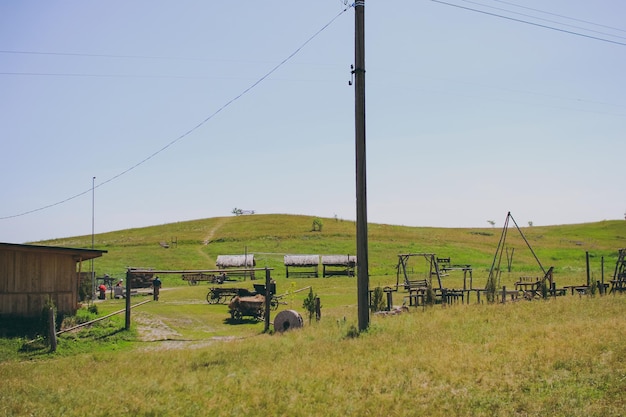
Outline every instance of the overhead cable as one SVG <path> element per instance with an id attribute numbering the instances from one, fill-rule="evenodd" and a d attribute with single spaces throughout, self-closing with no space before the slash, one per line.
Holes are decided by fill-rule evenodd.
<path id="1" fill-rule="evenodd" d="M 473 4 L 484 7 L 497 10 L 515 14 L 521 16 L 530 18 L 571 28 L 584 30 L 585 31 L 607 36 L 615 37 L 617 38 L 626 39 L 626 37 L 612 34 L 595 30 L 589 29 L 579 26 L 572 25 L 553 20 L 543 18 L 528 14 L 517 12 L 502 8 L 492 6 L 482 3 L 474 1 L 468 0 L 461 0 L 467 3 Z M 567 17 L 559 15 L 555 15 L 557 16 L 568 19 Z M 537 11 L 542 12 L 540 10 L 532 9 Z"/>
<path id="2" fill-rule="evenodd" d="M 502 0 L 493 0 L 493 1 L 513 6 L 524 9 L 533 11 L 566 19 L 579 22 L 614 30 L 622 32 L 626 32 L 626 29 L 622 29 L 610 26 L 589 21 L 570 17 L 555 13 L 545 11 L 520 5 L 510 2 Z"/>
<path id="3" fill-rule="evenodd" d="M 348 6 L 310 37 L 293 52 L 251 85 L 219 108 L 196 125 L 161 148 L 135 164 L 114 176 L 84 191 L 55 203 L 27 211 L 12 215 L 0 217 L 0 220 L 4 220 L 19 217 L 60 205 L 77 198 L 90 192 L 95 188 L 98 188 L 113 181 L 149 161 L 198 129 L 233 103 L 251 91 L 289 61 L 314 39 L 351 7 L 352 6 Z"/>
<path id="4" fill-rule="evenodd" d="M 430 0 L 433 2 L 441 4 L 466 10 L 488 15 L 535 26 L 583 37 L 596 40 L 619 45 L 626 46 L 626 43 L 584 34 L 577 32 L 567 30 L 545 25 L 511 17 L 489 12 L 460 5 L 446 2 L 441 0 Z"/>

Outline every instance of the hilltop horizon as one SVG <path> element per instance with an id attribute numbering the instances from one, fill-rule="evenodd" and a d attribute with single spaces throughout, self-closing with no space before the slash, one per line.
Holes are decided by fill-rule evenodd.
<path id="1" fill-rule="evenodd" d="M 182 220 L 159 224 L 153 224 L 106 231 L 96 231 L 95 236 L 134 230 L 148 229 L 162 227 L 208 221 L 219 219 L 224 219 L 242 217 L 269 217 L 280 216 L 310 218 L 311 220 L 319 218 L 327 222 L 337 221 L 340 222 L 355 222 L 355 219 L 348 219 L 337 217 L 328 217 L 305 214 L 277 213 L 254 213 L 252 214 L 217 216 L 203 218 Z M 454 230 L 483 229 L 490 229 L 501 230 L 503 226 L 503 221 L 496 222 L 492 225 L 487 220 L 483 226 L 443 226 L 421 225 L 411 225 L 392 223 L 374 222 L 370 221 L 367 225 L 382 225 L 421 229 L 449 229 Z M 564 223 L 545 225 L 530 224 L 517 222 L 517 225 L 521 228 L 527 228 L 531 227 L 540 228 L 545 228 L 565 226 L 578 226 L 599 224 L 605 222 L 619 222 L 625 220 L 615 219 L 604 219 L 602 220 L 588 222 Z M 26 244 L 91 237 L 91 233 L 79 235 L 56 237 L 24 242 Z M 513 222 L 508 227 L 514 227 Z M 513 219 L 517 220 L 512 213 Z M 17 243 L 15 242 L 6 242 L 9 243 Z"/>

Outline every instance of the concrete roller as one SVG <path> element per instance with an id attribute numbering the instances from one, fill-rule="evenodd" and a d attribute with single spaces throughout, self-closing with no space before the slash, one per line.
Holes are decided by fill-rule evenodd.
<path id="1" fill-rule="evenodd" d="M 284 310 L 279 312 L 276 316 L 274 320 L 274 327 L 275 331 L 279 332 L 283 332 L 292 329 L 297 328 L 301 328 L 303 325 L 303 320 L 301 316 L 297 311 L 293 310 Z"/>

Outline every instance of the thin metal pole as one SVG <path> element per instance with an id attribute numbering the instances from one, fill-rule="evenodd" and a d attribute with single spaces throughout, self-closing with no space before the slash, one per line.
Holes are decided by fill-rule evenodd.
<path id="1" fill-rule="evenodd" d="M 358 324 L 360 332 L 366 330 L 369 326 L 369 293 L 368 250 L 366 165 L 365 102 L 365 60 L 364 55 L 365 51 L 364 38 L 364 12 L 365 2 L 361 0 L 354 3 L 355 11 L 355 66 L 354 70 L 355 82 L 355 125 L 356 159 L 356 212 L 357 266 Z"/>
<path id="2" fill-rule="evenodd" d="M 91 242 L 91 249 L 94 250 L 95 240 L 94 236 L 95 228 L 95 181 L 96 177 L 94 176 L 92 179 L 92 219 Z M 91 298 L 93 299 L 95 296 L 96 288 L 95 281 L 94 262 L 93 257 L 90 261 L 91 269 L 91 279 L 92 285 Z"/>
<path id="3" fill-rule="evenodd" d="M 271 278 L 270 269 L 266 267 L 265 270 L 265 301 L 264 322 L 265 320 L 264 329 L 265 333 L 269 332 L 270 324 L 271 296 L 272 298 L 271 287 Z"/>
<path id="4" fill-rule="evenodd" d="M 132 288 L 131 283 L 131 279 L 132 275 L 129 269 L 127 269 L 126 278 L 125 312 L 125 329 L 128 330 L 131 328 L 131 292 Z"/>
<path id="5" fill-rule="evenodd" d="M 590 273 L 590 266 L 589 253 L 590 252 L 586 251 L 586 273 L 587 281 L 587 285 L 589 288 L 591 284 Z"/>

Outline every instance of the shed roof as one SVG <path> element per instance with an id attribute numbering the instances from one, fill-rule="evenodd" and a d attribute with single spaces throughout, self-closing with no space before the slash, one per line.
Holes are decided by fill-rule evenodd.
<path id="1" fill-rule="evenodd" d="M 216 266 L 219 268 L 250 267 L 252 267 L 256 265 L 254 258 L 254 254 L 247 254 L 243 255 L 218 255 L 216 262 Z"/>
<path id="2" fill-rule="evenodd" d="M 320 255 L 307 255 L 301 254 L 303 255 L 284 255 L 284 266 L 317 266 L 320 261 Z"/>
<path id="3" fill-rule="evenodd" d="M 49 246 L 20 244 L 4 243 L 0 242 L 0 251 L 5 250 L 42 253 L 65 255 L 69 255 L 74 256 L 76 261 L 82 260 L 83 261 L 100 257 L 108 251 L 104 250 L 89 249 L 77 248 L 73 248 Z"/>
<path id="4" fill-rule="evenodd" d="M 355 264 L 357 259 L 355 255 L 323 255 L 321 259 L 323 265 L 347 266 Z"/>

